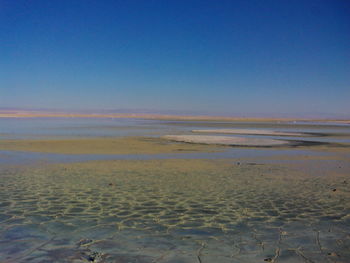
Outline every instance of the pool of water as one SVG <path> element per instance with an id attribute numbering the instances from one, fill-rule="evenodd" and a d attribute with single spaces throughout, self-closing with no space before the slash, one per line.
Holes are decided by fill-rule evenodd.
<path id="1" fill-rule="evenodd" d="M 45 153 L 18 151 L 8 151 L 0 150 L 0 164 L 36 164 L 44 162 L 53 163 L 63 163 L 80 162 L 98 160 L 142 160 L 165 159 L 219 159 L 236 158 L 261 157 L 285 155 L 295 156 L 300 155 L 327 156 L 331 153 L 317 152 L 308 150 L 292 149 L 285 149 L 281 150 L 271 149 L 264 149 L 234 148 L 225 148 L 222 152 L 206 153 L 207 152 L 187 153 L 179 153 L 147 154 L 67 154 Z"/>
<path id="2" fill-rule="evenodd" d="M 162 132 L 167 133 L 167 128 L 157 124 L 155 121 L 150 120 L 128 119 L 98 118 L 29 118 L 0 118 L 0 139 L 31 139 L 54 138 L 69 138 L 86 137 L 127 136 L 154 135 Z"/>
<path id="3" fill-rule="evenodd" d="M 322 133 L 333 136 L 319 137 L 304 137 L 305 140 L 318 140 L 330 142 L 350 142 L 350 125 L 328 124 L 317 124 L 273 123 L 221 122 L 201 122 L 167 121 L 152 120 L 132 119 L 95 118 L 0 118 L 0 139 L 20 139 L 63 138 L 92 137 L 137 136 L 157 136 L 169 134 L 191 134 L 191 130 L 216 128 L 243 128 L 262 129 L 292 132 L 299 132 Z M 271 138 L 297 140 L 301 137 L 267 136 Z M 226 133 L 225 136 L 231 136 Z M 230 135 L 233 136 L 241 136 L 239 135 Z"/>

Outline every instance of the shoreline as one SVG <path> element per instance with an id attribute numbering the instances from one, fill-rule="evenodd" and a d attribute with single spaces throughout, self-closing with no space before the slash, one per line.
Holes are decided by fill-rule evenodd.
<path id="1" fill-rule="evenodd" d="M 160 120 L 179 121 L 211 121 L 218 122 L 222 121 L 227 122 L 293 122 L 309 122 L 313 123 L 318 122 L 327 123 L 350 124 L 350 119 L 340 119 L 296 118 L 278 118 L 256 117 L 228 117 L 224 116 L 188 115 L 173 115 L 157 114 L 153 114 L 131 113 L 133 114 L 125 113 L 101 114 L 95 114 L 87 113 L 89 114 L 79 113 L 54 113 L 46 112 L 48 113 L 30 112 L 13 112 L 0 111 L 0 119 L 11 118 L 111 118 L 122 119 L 126 118 L 139 119 Z"/>

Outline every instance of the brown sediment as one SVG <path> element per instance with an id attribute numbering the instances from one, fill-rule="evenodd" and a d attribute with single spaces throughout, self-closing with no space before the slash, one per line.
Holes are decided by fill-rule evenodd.
<path id="1" fill-rule="evenodd" d="M 183 135 L 175 135 L 173 136 L 164 136 L 160 138 L 152 137 L 103 137 L 85 138 L 63 139 L 6 139 L 0 140 L 0 150 L 24 151 L 48 153 L 73 154 L 150 154 L 194 152 L 212 152 L 223 151 L 227 146 L 247 147 L 278 147 L 282 148 L 297 147 L 304 149 L 311 149 L 319 151 L 348 153 L 350 145 L 344 144 L 329 144 L 321 142 L 276 140 L 272 139 L 248 138 L 221 136 Z"/>
<path id="2" fill-rule="evenodd" d="M 192 152 L 196 152 L 200 151 L 207 152 L 211 152 L 221 150 L 217 147 L 208 145 L 200 145 L 181 143 L 171 143 L 158 138 L 134 137 L 120 137 L 112 138 L 93 138 L 71 139 L 30 140 L 0 140 L 0 150 L 28 151 L 35 152 L 51 153 L 74 154 L 156 154 L 161 153 Z"/>

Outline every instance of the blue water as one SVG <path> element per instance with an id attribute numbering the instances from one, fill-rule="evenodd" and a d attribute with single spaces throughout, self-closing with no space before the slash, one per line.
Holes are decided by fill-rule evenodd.
<path id="1" fill-rule="evenodd" d="M 341 134 L 343 136 L 307 137 L 263 136 L 245 135 L 247 137 L 261 138 L 266 137 L 285 140 L 294 140 L 317 141 L 336 143 L 350 143 L 350 126 L 340 125 L 324 125 L 273 123 L 257 123 L 235 122 L 231 123 L 223 122 L 197 122 L 169 121 L 134 119 L 93 118 L 0 118 L 0 139 L 34 139 L 53 138 L 57 139 L 70 138 L 93 137 L 144 136 L 148 137 L 153 136 L 159 136 L 169 134 L 192 134 L 191 130 L 197 129 L 224 128 L 240 128 L 265 129 L 293 132 L 309 132 Z M 0 164 L 21 164 L 35 163 L 44 161 L 51 162 L 71 162 L 95 160 L 134 160 L 139 159 L 144 160 L 153 159 L 186 158 L 204 158 L 208 159 L 223 158 L 237 158 L 258 157 L 278 155 L 313 155 L 328 154 L 319 152 L 303 150 L 297 148 L 280 150 L 279 148 L 274 149 L 266 148 L 253 149 L 249 148 L 233 148 L 225 147 L 222 152 L 208 153 L 189 153 L 159 154 L 107 155 L 85 154 L 56 154 L 10 151 L 0 151 Z M 236 135 L 222 134 L 225 136 L 237 136 L 242 137 L 243 135 Z"/>
<path id="2" fill-rule="evenodd" d="M 8 151 L 0 150 L 0 164 L 27 164 L 44 162 L 55 163 L 64 163 L 79 162 L 97 160 L 141 160 L 164 159 L 211 159 L 244 158 L 263 157 L 285 155 L 308 155 L 319 156 L 330 155 L 327 153 L 305 150 L 289 149 L 280 150 L 268 149 L 258 149 L 260 150 L 245 148 L 226 148 L 223 152 L 197 153 L 179 153 L 145 154 L 67 154 L 45 153 L 18 151 Z"/>
<path id="3" fill-rule="evenodd" d="M 0 139 L 31 139 L 54 138 L 65 138 L 88 137 L 121 136 L 154 136 L 154 134 L 167 133 L 166 128 L 155 121 L 150 120 L 130 119 L 97 118 L 29 118 L 0 118 Z"/>

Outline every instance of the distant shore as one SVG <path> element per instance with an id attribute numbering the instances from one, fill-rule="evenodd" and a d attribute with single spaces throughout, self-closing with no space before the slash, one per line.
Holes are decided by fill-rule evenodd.
<path id="1" fill-rule="evenodd" d="M 74 113 L 45 112 L 37 111 L 14 111 L 0 110 L 0 118 L 128 118 L 143 119 L 166 120 L 193 121 L 224 121 L 228 122 L 232 121 L 251 122 L 291 122 L 295 121 L 310 122 L 324 122 L 335 123 L 350 124 L 350 119 L 323 119 L 301 118 L 277 118 L 255 117 L 238 117 L 218 116 L 196 115 L 181 115 L 155 114 L 133 113 Z"/>

